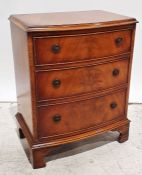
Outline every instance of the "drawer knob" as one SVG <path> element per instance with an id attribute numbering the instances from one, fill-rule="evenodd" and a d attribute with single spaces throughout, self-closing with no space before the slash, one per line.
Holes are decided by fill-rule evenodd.
<path id="1" fill-rule="evenodd" d="M 60 87 L 61 83 L 61 81 L 57 79 L 52 81 L 52 85 L 56 88 Z"/>
<path id="2" fill-rule="evenodd" d="M 117 107 L 117 103 L 113 102 L 110 104 L 111 109 L 115 109 Z"/>
<path id="3" fill-rule="evenodd" d="M 115 42 L 117 46 L 120 46 L 123 42 L 123 38 L 119 37 L 115 39 Z"/>
<path id="4" fill-rule="evenodd" d="M 118 76 L 120 72 L 119 69 L 115 68 L 112 72 L 113 77 L 114 76 Z"/>
<path id="5" fill-rule="evenodd" d="M 52 52 L 56 54 L 57 53 L 59 53 L 61 49 L 61 46 L 57 44 L 56 44 L 52 46 Z"/>
<path id="6" fill-rule="evenodd" d="M 56 123 L 61 121 L 61 116 L 58 114 L 57 114 L 53 116 L 53 121 L 56 122 Z"/>

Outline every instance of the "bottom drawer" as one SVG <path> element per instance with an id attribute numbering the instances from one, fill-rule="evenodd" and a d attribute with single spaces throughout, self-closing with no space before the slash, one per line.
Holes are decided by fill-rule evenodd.
<path id="1" fill-rule="evenodd" d="M 62 134 L 66 134 L 72 132 L 78 131 L 84 129 L 86 129 L 93 126 L 101 124 L 119 117 L 124 115 L 125 111 L 125 103 L 126 91 L 122 91 L 115 93 L 97 98 L 93 98 L 85 100 L 68 103 L 63 104 L 53 105 L 45 107 L 39 107 L 38 110 L 38 123 L 37 121 L 38 127 L 38 134 L 39 138 L 53 136 Z"/>

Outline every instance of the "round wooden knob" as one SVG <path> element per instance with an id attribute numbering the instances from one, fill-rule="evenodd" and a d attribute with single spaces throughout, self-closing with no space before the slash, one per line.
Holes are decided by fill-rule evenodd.
<path id="1" fill-rule="evenodd" d="M 113 102 L 110 104 L 111 109 L 115 109 L 117 107 L 117 103 Z"/>
<path id="2" fill-rule="evenodd" d="M 120 72 L 119 69 L 115 68 L 112 72 L 113 77 L 114 76 L 118 76 Z"/>
<path id="3" fill-rule="evenodd" d="M 57 53 L 59 53 L 61 49 L 61 46 L 57 44 L 56 44 L 52 46 L 52 52 L 56 54 Z"/>
<path id="4" fill-rule="evenodd" d="M 119 37 L 115 39 L 115 42 L 117 46 L 120 46 L 123 42 L 123 38 Z"/>
<path id="5" fill-rule="evenodd" d="M 56 88 L 60 87 L 61 83 L 61 81 L 57 79 L 52 81 L 52 85 Z"/>
<path id="6" fill-rule="evenodd" d="M 53 117 L 53 121 L 56 122 L 56 123 L 61 121 L 61 115 L 57 114 L 54 116 Z"/>

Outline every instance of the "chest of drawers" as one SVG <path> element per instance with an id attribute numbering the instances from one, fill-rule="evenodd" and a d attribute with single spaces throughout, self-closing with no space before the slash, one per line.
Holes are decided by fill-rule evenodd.
<path id="1" fill-rule="evenodd" d="M 61 145 L 77 141 L 109 131 L 118 131 L 120 134 L 118 141 L 123 142 L 127 140 L 129 131 L 129 121 L 127 118 L 127 113 L 129 90 L 132 59 L 136 21 L 135 19 L 103 11 L 86 11 L 84 12 L 52 13 L 44 14 L 14 15 L 10 16 L 13 49 L 16 83 L 18 106 L 18 113 L 16 114 L 17 124 L 21 138 L 25 137 L 28 143 L 28 147 L 30 155 L 30 160 L 34 168 L 45 167 L 44 157 Z"/>

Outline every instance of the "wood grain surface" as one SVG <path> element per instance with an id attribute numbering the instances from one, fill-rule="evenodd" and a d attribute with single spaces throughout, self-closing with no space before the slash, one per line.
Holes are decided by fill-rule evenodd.
<path id="1" fill-rule="evenodd" d="M 131 42 L 132 30 L 123 30 L 121 31 L 96 34 L 95 34 L 68 36 L 50 37 L 46 37 L 48 36 L 34 38 L 35 55 L 36 59 L 35 61 L 37 65 L 42 64 L 50 64 L 61 63 L 77 61 L 82 61 L 88 59 L 95 59 L 103 57 L 116 55 L 121 54 L 125 52 L 129 52 L 130 50 Z M 58 53 L 54 53 L 52 49 L 52 48 L 57 45 L 60 49 Z M 122 38 L 122 42 L 119 44 L 117 43 L 117 39 L 119 39 Z"/>
<path id="2" fill-rule="evenodd" d="M 13 15 L 10 17 L 11 25 L 12 40 L 15 71 L 18 106 L 18 112 L 16 115 L 18 131 L 20 132 L 21 139 L 26 138 L 28 145 L 29 158 L 33 168 L 40 168 L 45 166 L 45 156 L 52 154 L 53 150 L 62 145 L 74 142 L 109 131 L 117 131 L 121 134 L 117 140 L 121 143 L 128 140 L 129 132 L 129 121 L 127 117 L 127 113 L 129 93 L 131 72 L 135 33 L 136 19 L 104 11 L 87 11 L 85 12 L 49 13 L 43 14 Z M 23 144 L 24 149 L 27 151 Z"/>
<path id="3" fill-rule="evenodd" d="M 42 71 L 38 72 L 36 78 L 37 76 L 37 98 L 39 101 L 52 99 L 69 96 L 81 94 L 89 92 L 98 91 L 105 89 L 112 88 L 112 87 L 127 83 L 128 75 L 129 61 L 130 60 L 127 59 L 123 60 L 110 63 L 97 65 L 98 66 L 90 66 L 81 68 L 71 69 L 48 71 Z M 53 82 L 57 80 L 61 82 L 60 83 L 59 87 L 53 86 Z M 115 70 L 117 70 L 119 74 L 115 75 L 114 74 Z"/>

